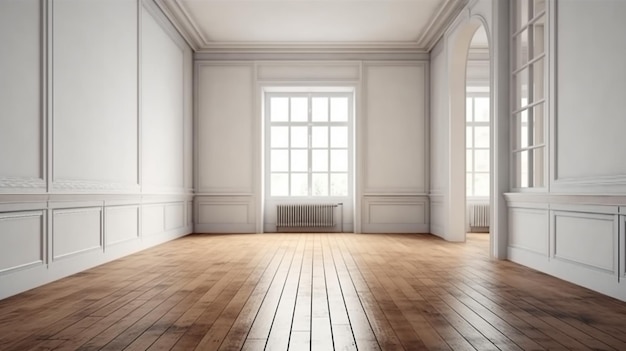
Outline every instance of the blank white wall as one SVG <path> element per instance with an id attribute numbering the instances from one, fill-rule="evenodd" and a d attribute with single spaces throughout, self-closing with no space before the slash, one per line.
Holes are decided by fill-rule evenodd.
<path id="1" fill-rule="evenodd" d="M 41 134 L 43 130 L 41 111 L 41 90 L 40 86 L 41 62 L 39 58 L 41 53 L 40 26 L 40 2 L 36 0 L 10 0 L 0 2 L 0 125 L 4 126 L 0 130 L 0 178 L 9 177 L 33 178 L 38 179 L 43 177 L 42 163 L 43 159 Z"/>
<path id="2" fill-rule="evenodd" d="M 448 117 L 447 67 L 447 54 L 445 41 L 441 40 L 431 52 L 430 70 L 431 74 L 430 85 L 430 170 L 431 232 L 436 235 L 441 236 L 446 234 L 448 211 L 445 203 L 447 196 L 447 186 L 449 174 L 448 159 L 448 144 L 449 140 L 448 135 L 449 122 Z"/>
<path id="3" fill-rule="evenodd" d="M 179 188 L 183 188 L 184 166 L 184 91 L 185 87 L 184 70 L 184 47 L 180 47 L 146 9 L 142 8 L 142 44 L 141 68 L 142 88 L 141 93 L 142 111 L 142 181 L 144 186 L 161 186 Z"/>
<path id="4" fill-rule="evenodd" d="M 558 57 L 556 89 L 557 116 L 556 163 L 557 179 L 579 179 L 602 176 L 619 176 L 623 183 L 626 179 L 626 162 L 620 162 L 618 158 L 626 152 L 626 143 L 623 138 L 626 127 L 626 119 L 624 113 L 624 96 L 626 96 L 626 66 L 623 61 L 626 56 L 626 41 L 624 37 L 626 26 L 622 16 L 626 11 L 626 1 L 605 1 L 599 2 L 586 0 L 584 1 L 559 1 L 557 11 L 557 53 Z"/>
<path id="5" fill-rule="evenodd" d="M 225 64 L 223 65 L 199 65 L 197 69 L 198 79 L 196 96 L 198 105 L 197 124 L 198 132 L 197 137 L 198 173 L 197 186 L 199 192 L 224 193 L 251 193 L 253 185 L 253 168 L 254 162 L 252 133 L 254 100 L 252 95 L 253 87 L 253 66 L 249 64 Z M 261 144 L 253 147 L 260 148 Z"/>
<path id="6" fill-rule="evenodd" d="M 53 173 L 55 181 L 96 181 L 112 183 L 137 184 L 137 143 L 137 5 L 136 1 L 106 1 L 57 0 L 53 4 L 54 27 L 53 32 L 53 121 L 54 132 L 53 145 L 54 158 Z"/>
<path id="7" fill-rule="evenodd" d="M 364 147 L 361 151 L 365 163 L 364 192 L 411 193 L 425 193 L 426 171 L 425 163 L 426 157 L 425 89 L 426 73 L 425 64 L 392 65 L 388 64 L 366 64 L 366 92 L 364 97 L 365 111 L 365 126 L 366 130 Z"/>

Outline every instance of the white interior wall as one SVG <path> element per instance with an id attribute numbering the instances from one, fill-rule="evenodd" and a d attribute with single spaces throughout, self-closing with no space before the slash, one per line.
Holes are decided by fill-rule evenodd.
<path id="1" fill-rule="evenodd" d="M 448 88 L 447 51 L 445 45 L 445 37 L 431 51 L 430 63 L 431 67 L 430 102 L 430 204 L 430 227 L 433 234 L 445 238 L 447 231 L 447 201 L 448 185 L 447 180 L 449 172 L 448 164 L 449 142 L 448 134 L 449 122 L 447 117 L 448 113 L 447 92 Z"/>
<path id="2" fill-rule="evenodd" d="M 538 193 L 507 193 L 509 204 L 509 258 L 514 261 L 626 301 L 625 269 L 624 260 L 626 248 L 624 232 L 626 195 L 626 167 L 618 158 L 626 149 L 621 133 L 626 127 L 621 101 L 626 93 L 626 70 L 622 62 L 626 51 L 626 42 L 622 39 L 626 26 L 618 14 L 626 12 L 626 2 L 603 2 L 601 7 L 594 1 L 559 1 L 557 6 L 549 1 L 550 64 L 549 97 L 549 124 L 551 132 L 546 136 L 551 154 L 548 163 L 550 171 L 550 185 Z"/>
<path id="3" fill-rule="evenodd" d="M 191 107 L 188 95 L 191 91 L 192 52 L 151 1 L 124 0 L 116 1 L 95 1 L 57 0 L 53 2 L 27 1 L 0 2 L 0 44 L 3 48 L 0 63 L 0 141 L 0 286 L 0 299 L 96 265 L 191 232 L 193 223 L 188 212 L 191 206 L 191 162 L 183 153 L 190 153 Z"/>
<path id="4" fill-rule="evenodd" d="M 427 104 L 428 67 L 424 62 L 356 61 L 221 61 L 199 60 L 197 64 L 197 114 L 196 119 L 197 157 L 196 161 L 198 190 L 196 198 L 196 230 L 206 232 L 254 232 L 263 230 L 263 222 L 273 223 L 271 206 L 264 212 L 262 198 L 262 92 L 264 87 L 279 86 L 331 86 L 354 87 L 357 94 L 355 121 L 356 195 L 354 211 L 353 204 L 345 204 L 344 230 L 400 232 L 428 232 L 428 202 L 425 195 L 428 179 L 428 161 Z M 396 159 L 388 155 L 403 155 Z"/>

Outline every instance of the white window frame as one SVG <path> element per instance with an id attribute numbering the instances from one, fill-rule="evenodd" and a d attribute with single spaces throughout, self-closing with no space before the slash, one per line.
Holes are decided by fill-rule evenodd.
<path id="1" fill-rule="evenodd" d="M 547 138 L 548 62 L 548 0 L 513 0 L 511 8 L 511 181 L 511 188 L 515 191 L 545 191 L 548 186 L 548 170 L 547 163 L 548 157 Z M 535 29 L 539 27 L 540 20 L 544 22 L 542 36 L 535 36 Z M 522 156 L 526 152 L 526 172 L 522 173 Z M 526 52 L 522 51 L 519 42 L 526 37 Z M 524 73 L 526 80 L 525 87 L 517 83 Z M 535 91 L 539 91 L 542 96 L 534 96 Z M 536 48 L 541 48 L 541 52 L 535 53 Z M 525 127 L 526 133 L 522 134 L 522 127 Z M 534 125 L 536 119 L 540 125 Z M 535 6 L 543 2 L 543 6 Z M 519 57 L 523 57 L 519 63 Z"/>
<path id="2" fill-rule="evenodd" d="M 304 199 L 316 201 L 347 201 L 353 197 L 354 179 L 354 109 L 354 92 L 313 92 L 309 93 L 297 92 L 266 92 L 264 94 L 264 135 L 265 139 L 264 166 L 264 179 L 265 197 L 276 200 L 287 199 Z M 292 149 L 304 149 L 288 147 L 273 148 L 271 144 L 271 130 L 272 126 L 306 126 L 308 131 L 308 168 L 307 172 L 308 178 L 308 196 L 291 195 L 291 179 L 288 188 L 289 196 L 272 196 L 271 187 L 271 181 L 272 173 L 287 173 L 289 180 L 292 173 L 305 173 L 303 172 L 292 172 L 291 168 L 287 171 L 271 172 L 271 150 L 287 150 L 289 154 Z M 271 107 L 270 100 L 275 97 L 297 98 L 308 97 L 308 120 L 304 122 L 271 122 Z M 347 121 L 334 121 L 318 122 L 312 120 L 312 99 L 318 97 L 325 97 L 329 98 L 340 97 L 348 99 L 348 116 Z M 311 139 L 312 128 L 321 126 L 346 126 L 348 131 L 348 144 L 346 148 L 331 147 L 329 133 L 329 145 L 325 148 L 312 148 Z M 329 153 L 327 171 L 317 172 L 312 171 L 312 152 L 317 149 L 327 149 Z M 336 172 L 331 170 L 330 150 L 346 150 L 348 158 L 347 170 Z M 330 174 L 347 174 L 347 193 L 343 196 L 330 194 L 331 189 Z M 312 195 L 312 189 L 313 184 L 312 178 L 314 173 L 328 173 L 328 195 Z M 328 104 L 330 117 L 331 104 Z"/>
<path id="3" fill-rule="evenodd" d="M 476 142 L 475 127 L 487 127 L 491 129 L 490 120 L 484 121 L 476 121 L 475 116 L 476 112 L 475 107 L 475 98 L 490 98 L 490 94 L 487 92 L 482 93 L 476 92 L 466 92 L 466 99 L 472 99 L 472 120 L 468 121 L 466 116 L 466 131 L 469 126 L 472 131 L 472 145 L 470 146 L 466 145 L 466 151 L 472 151 L 471 170 L 468 170 L 466 165 L 466 177 L 471 174 L 472 178 L 471 191 L 470 193 L 469 188 L 466 184 L 466 196 L 469 198 L 489 198 L 489 194 L 485 195 L 476 195 L 474 187 L 474 182 L 475 174 L 490 174 L 489 168 L 487 171 L 476 171 L 476 163 L 475 150 L 481 150 L 490 151 L 491 145 L 487 147 L 476 147 Z M 466 164 L 467 162 L 467 156 L 466 158 Z"/>

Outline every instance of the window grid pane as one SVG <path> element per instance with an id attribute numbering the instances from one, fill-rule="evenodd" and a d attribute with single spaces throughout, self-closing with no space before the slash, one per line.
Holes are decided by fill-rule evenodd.
<path id="1" fill-rule="evenodd" d="M 320 196 L 349 196 L 349 172 L 351 168 L 348 163 L 351 159 L 349 145 L 351 141 L 349 123 L 351 118 L 350 97 L 340 96 L 315 97 L 310 94 L 306 97 L 298 96 L 285 97 L 268 96 L 268 147 L 267 154 L 268 193 L 272 196 L 286 197 L 291 196 L 299 197 Z"/>
<path id="2" fill-rule="evenodd" d="M 512 181 L 515 188 L 540 187 L 545 186 L 545 126 L 547 122 L 544 113 L 547 99 L 546 78 L 546 65 L 548 61 L 546 43 L 546 22 L 549 17 L 546 13 L 548 9 L 546 0 L 516 0 L 513 9 L 513 16 L 515 25 L 512 31 L 512 64 L 513 68 L 512 81 L 513 104 L 512 125 L 513 150 L 512 159 L 514 172 Z"/>

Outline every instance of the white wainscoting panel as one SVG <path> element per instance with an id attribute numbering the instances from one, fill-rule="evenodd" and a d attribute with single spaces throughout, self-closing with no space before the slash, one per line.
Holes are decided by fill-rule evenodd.
<path id="1" fill-rule="evenodd" d="M 94 208 L 52 210 L 52 258 L 55 260 L 85 252 L 102 248 L 103 239 L 102 234 L 102 208 L 98 207 Z"/>
<path id="2" fill-rule="evenodd" d="M 142 185 L 151 187 L 182 188 L 184 184 L 184 115 L 185 111 L 184 90 L 185 85 L 184 70 L 184 43 L 178 43 L 157 21 L 147 9 L 143 8 L 142 17 L 142 42 L 141 69 L 142 87 L 141 92 L 142 126 Z"/>
<path id="3" fill-rule="evenodd" d="M 429 219 L 428 198 L 424 196 L 364 196 L 362 203 L 362 216 L 363 220 L 362 231 L 365 233 L 375 233 L 379 232 L 396 233 L 426 233 L 430 231 L 429 224 Z"/>
<path id="4" fill-rule="evenodd" d="M 549 214 L 548 210 L 536 209 L 514 208 L 509 208 L 508 214 L 509 236 L 509 247 L 530 251 L 548 257 L 549 233 Z"/>
<path id="5" fill-rule="evenodd" d="M 186 207 L 186 222 L 188 227 L 193 227 L 193 203 L 192 201 L 188 201 Z"/>
<path id="6" fill-rule="evenodd" d="M 105 209 L 105 245 L 107 246 L 139 238 L 139 206 L 114 206 Z"/>
<path id="7" fill-rule="evenodd" d="M 185 210 L 184 203 L 174 203 L 166 204 L 164 208 L 165 212 L 165 230 L 168 231 L 184 227 L 185 223 Z"/>
<path id="8" fill-rule="evenodd" d="M 165 230 L 165 223 L 164 204 L 151 204 L 149 205 L 144 205 L 142 208 L 142 214 L 141 218 L 142 228 L 142 236 L 147 236 L 159 234 Z"/>
<path id="9" fill-rule="evenodd" d="M 196 97 L 197 111 L 196 117 L 197 137 L 196 141 L 197 153 L 196 167 L 197 171 L 197 191 L 216 194 L 223 193 L 253 193 L 255 150 L 260 146 L 252 144 L 255 139 L 252 133 L 255 118 L 260 118 L 258 112 L 254 113 L 254 100 L 252 92 L 254 85 L 254 68 L 252 64 L 215 64 L 199 63 L 197 67 Z"/>
<path id="10" fill-rule="evenodd" d="M 196 198 L 196 232 L 218 233 L 222 232 L 229 233 L 252 233 L 256 231 L 254 198 L 245 196 L 236 196 L 231 197 L 202 197 Z"/>
<path id="11" fill-rule="evenodd" d="M 40 57 L 42 52 L 41 29 L 40 19 L 41 15 L 41 2 L 37 0 L 26 0 L 22 1 L 0 1 L 0 8 L 0 165 L 0 188 L 37 188 L 45 186 L 43 182 L 43 152 L 41 136 L 43 131 L 41 78 L 42 74 Z"/>
<path id="12" fill-rule="evenodd" d="M 554 241 L 553 258 L 565 260 L 610 272 L 616 272 L 617 268 L 616 250 L 618 234 L 617 215 L 586 214 L 571 212 L 553 211 Z"/>
<path id="13" fill-rule="evenodd" d="M 432 194 L 429 196 L 430 202 L 429 210 L 430 214 L 429 226 L 430 228 L 430 233 L 443 238 L 445 234 L 446 222 L 446 216 L 445 197 L 440 194 Z"/>
<path id="14" fill-rule="evenodd" d="M 44 227 L 43 223 L 44 219 L 43 211 L 31 211 L 27 212 L 0 213 L 0 274 L 44 264 L 44 239 Z"/>
<path id="15" fill-rule="evenodd" d="M 56 0 L 53 4 L 53 51 L 52 55 L 53 93 L 53 188 L 58 190 L 123 189 L 137 185 L 138 163 L 138 123 L 137 108 L 138 104 L 137 57 L 137 0 L 100 1 Z"/>
<path id="16" fill-rule="evenodd" d="M 270 62 L 266 63 L 259 63 L 257 67 L 257 79 L 260 81 L 266 80 L 279 81 L 308 81 L 312 80 L 317 81 L 356 81 L 360 79 L 360 64 L 353 62 Z"/>
<path id="17" fill-rule="evenodd" d="M 365 92 L 364 96 L 365 114 L 363 142 L 361 144 L 365 172 L 363 176 L 365 193 L 426 193 L 427 170 L 426 162 L 427 158 L 426 107 L 426 92 L 427 80 L 425 63 L 397 64 L 365 64 Z"/>

